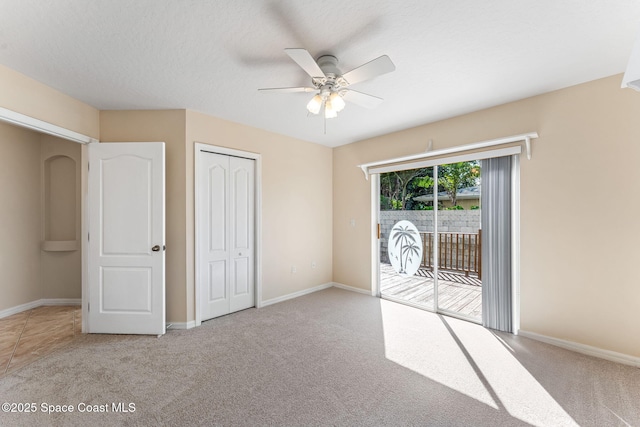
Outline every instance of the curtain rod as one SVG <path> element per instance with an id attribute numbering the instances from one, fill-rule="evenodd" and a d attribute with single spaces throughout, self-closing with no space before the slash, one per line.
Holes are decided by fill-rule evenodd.
<path id="1" fill-rule="evenodd" d="M 531 139 L 538 138 L 537 132 L 530 132 L 528 133 L 489 140 L 437 150 L 425 152 L 407 156 L 372 162 L 359 165 L 357 166 L 362 169 L 366 179 L 368 179 L 369 173 L 369 168 L 376 166 L 398 163 L 456 153 L 491 147 L 519 141 L 524 141 L 526 145 L 526 151 L 527 159 L 531 159 Z"/>

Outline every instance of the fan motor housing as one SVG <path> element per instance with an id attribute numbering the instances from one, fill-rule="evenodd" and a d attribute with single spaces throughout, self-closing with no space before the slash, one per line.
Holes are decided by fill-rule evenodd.
<path id="1" fill-rule="evenodd" d="M 335 56 L 331 55 L 323 55 L 318 58 L 316 62 L 321 69 L 325 74 L 328 78 L 332 74 L 334 78 L 340 75 L 340 70 L 337 68 L 338 60 Z"/>
<path id="2" fill-rule="evenodd" d="M 326 88 L 328 93 L 333 91 L 337 91 L 349 85 L 342 77 L 342 74 L 337 65 L 339 61 L 334 55 L 324 55 L 319 57 L 316 61 L 318 65 L 325 75 L 327 77 L 319 78 L 313 78 L 312 81 L 315 86 L 319 89 Z"/>

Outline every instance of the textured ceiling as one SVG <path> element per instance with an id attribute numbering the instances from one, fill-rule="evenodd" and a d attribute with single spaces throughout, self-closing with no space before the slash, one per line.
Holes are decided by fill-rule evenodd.
<path id="1" fill-rule="evenodd" d="M 489 1 L 465 0 L 350 0 L 224 1 L 216 0 L 0 0 L 0 63 L 18 71 L 100 109 L 192 109 L 218 117 L 329 146 L 336 146 L 624 72 L 640 23 L 640 3 L 636 0 L 493 0 Z M 384 98 L 383 104 L 371 111 L 350 103 L 335 119 L 327 120 L 325 135 L 322 118 L 308 117 L 305 106 L 312 95 L 306 93 L 278 94 L 257 92 L 258 88 L 308 85 L 311 79 L 283 52 L 283 48 L 304 47 L 315 57 L 328 53 L 338 56 L 340 69 L 345 72 L 386 53 L 398 67 L 395 72 L 352 86 L 357 90 Z"/>

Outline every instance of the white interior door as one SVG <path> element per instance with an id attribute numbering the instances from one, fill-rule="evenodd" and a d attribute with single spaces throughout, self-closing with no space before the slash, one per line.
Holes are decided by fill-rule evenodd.
<path id="1" fill-rule="evenodd" d="M 200 298 L 201 321 L 254 306 L 255 266 L 255 160 L 206 152 L 199 157 L 199 210 L 198 214 L 199 246 L 198 250 L 199 256 Z"/>
<path id="2" fill-rule="evenodd" d="M 89 176 L 88 181 L 89 203 L 89 294 L 88 331 L 92 333 L 145 334 L 161 335 L 165 333 L 165 168 L 164 142 L 152 143 L 102 143 L 89 145 Z"/>

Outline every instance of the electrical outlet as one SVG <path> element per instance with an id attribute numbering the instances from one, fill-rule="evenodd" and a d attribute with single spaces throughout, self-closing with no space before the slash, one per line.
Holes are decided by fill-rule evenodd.
<path id="1" fill-rule="evenodd" d="M 294 264 L 294 266 L 292 266 L 291 271 L 292 274 L 296 274 L 297 272 L 297 268 Z"/>

